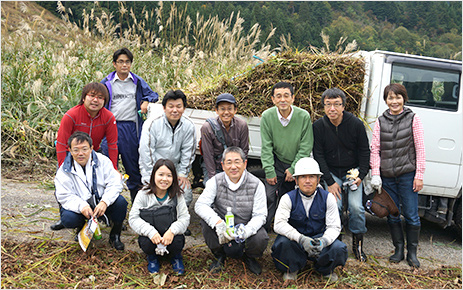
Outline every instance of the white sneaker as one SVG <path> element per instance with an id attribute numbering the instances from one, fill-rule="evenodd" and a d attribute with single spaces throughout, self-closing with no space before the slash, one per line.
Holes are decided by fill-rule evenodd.
<path id="1" fill-rule="evenodd" d="M 333 273 L 325 275 L 322 277 L 326 280 L 328 280 L 328 283 L 335 283 L 338 279 L 338 278 L 337 274 L 333 272 Z"/>
<path id="2" fill-rule="evenodd" d="M 296 271 L 294 272 L 285 272 L 283 275 L 283 281 L 290 280 L 296 280 L 297 278 L 297 274 L 298 272 Z"/>

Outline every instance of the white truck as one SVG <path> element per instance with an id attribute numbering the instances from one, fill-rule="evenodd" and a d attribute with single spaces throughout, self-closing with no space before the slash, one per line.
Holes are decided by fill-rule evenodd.
<path id="1" fill-rule="evenodd" d="M 362 51 L 352 57 L 364 57 L 366 65 L 365 83 L 360 115 L 366 125 L 368 137 L 371 140 L 373 126 L 378 116 L 382 114 L 387 108 L 383 98 L 384 87 L 393 82 L 399 82 L 405 86 L 408 93 L 409 101 L 406 105 L 421 117 L 424 129 L 426 156 L 426 169 L 424 177 L 424 188 L 419 194 L 419 215 L 433 222 L 437 222 L 444 228 L 452 224 L 452 220 L 461 229 L 462 210 L 463 156 L 463 108 L 461 83 L 462 79 L 462 62 L 458 61 L 419 56 L 377 50 L 369 52 Z M 250 144 L 248 167 L 254 169 L 261 165 L 260 160 L 261 145 L 260 132 L 260 117 L 249 117 L 237 116 L 246 120 L 249 126 Z M 198 142 L 200 137 L 200 129 L 208 117 L 216 116 L 214 111 L 191 109 L 186 109 L 185 114 L 195 123 Z M 441 201 L 446 201 L 448 210 L 444 221 L 437 219 L 435 211 L 436 204 Z M 149 115 L 162 113 L 162 106 L 154 103 L 149 110 Z M 201 169 L 194 165 L 194 174 L 197 178 L 202 174 Z M 197 150 L 198 157 L 195 159 L 199 160 L 199 150 Z"/>

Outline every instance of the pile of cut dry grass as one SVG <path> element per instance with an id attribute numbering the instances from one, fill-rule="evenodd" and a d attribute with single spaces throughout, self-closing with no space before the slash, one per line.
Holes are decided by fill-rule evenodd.
<path id="1" fill-rule="evenodd" d="M 238 113 L 245 116 L 260 116 L 264 110 L 272 106 L 271 93 L 272 86 L 279 81 L 286 81 L 293 85 L 295 93 L 295 105 L 308 110 L 314 121 L 324 115 L 323 108 L 320 102 L 322 93 L 328 88 L 336 87 L 344 91 L 347 97 L 346 110 L 358 115 L 363 94 L 364 77 L 365 73 L 363 59 L 349 54 L 310 52 L 295 52 L 290 50 L 281 53 L 271 58 L 266 62 L 259 65 L 253 69 L 231 80 L 225 80 L 215 88 L 196 94 L 192 95 L 189 106 L 193 108 L 210 110 L 214 108 L 216 98 L 220 93 L 228 92 L 234 95 L 238 103 Z"/>

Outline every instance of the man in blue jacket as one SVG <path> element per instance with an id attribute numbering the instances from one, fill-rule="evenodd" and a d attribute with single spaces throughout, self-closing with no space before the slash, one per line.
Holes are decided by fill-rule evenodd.
<path id="1" fill-rule="evenodd" d="M 116 118 L 118 131 L 118 149 L 126 172 L 129 176 L 127 183 L 127 187 L 129 188 L 132 202 L 141 186 L 141 177 L 138 164 L 139 156 L 138 149 L 142 126 L 144 120 L 138 112 L 146 115 L 149 102 L 158 102 L 158 94 L 152 91 L 148 84 L 140 77 L 129 71 L 133 61 L 133 55 L 128 48 L 123 48 L 116 51 L 113 55 L 113 66 L 116 69 L 101 81 L 107 88 L 109 92 L 109 100 L 105 107 L 110 110 Z"/>

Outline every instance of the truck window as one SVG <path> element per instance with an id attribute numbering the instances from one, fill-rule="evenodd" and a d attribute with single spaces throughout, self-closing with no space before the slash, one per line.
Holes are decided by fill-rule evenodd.
<path id="1" fill-rule="evenodd" d="M 399 83 L 405 86 L 407 90 L 409 100 L 406 105 L 413 106 L 426 107 L 435 109 L 444 110 L 457 111 L 459 98 L 460 72 L 454 71 L 446 71 L 433 68 L 418 67 L 410 65 L 398 64 L 393 64 L 392 69 L 391 83 Z"/>

